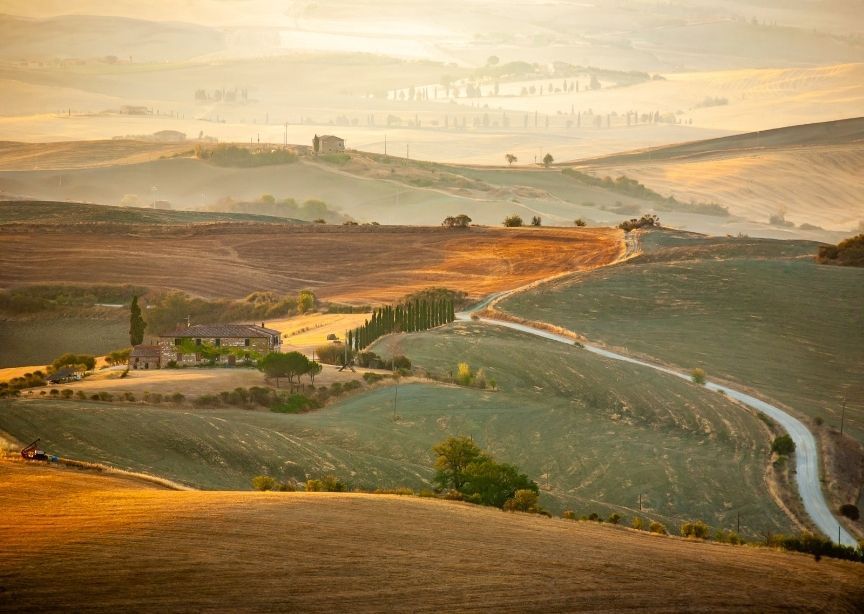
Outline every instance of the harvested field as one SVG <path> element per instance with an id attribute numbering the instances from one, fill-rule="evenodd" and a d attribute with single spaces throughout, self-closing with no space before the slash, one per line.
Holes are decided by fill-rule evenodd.
<path id="1" fill-rule="evenodd" d="M 864 565 L 746 547 L 720 545 L 652 535 L 623 528 L 519 514 L 442 501 L 384 495 L 296 493 L 176 492 L 124 478 L 94 475 L 74 470 L 6 462 L 0 465 L 0 507 L 18 512 L 0 516 L 0 575 L 3 579 L 0 608 L 107 611 L 168 610 L 414 611 L 421 612 L 530 609 L 539 611 L 632 610 L 663 612 L 698 607 L 705 611 L 855 611 L 864 599 Z"/>
<path id="2" fill-rule="evenodd" d="M 424 227 L 351 227 L 236 224 L 163 227 L 145 226 L 1 226 L 0 288 L 35 283 L 90 283 L 97 278 L 103 284 L 133 283 L 152 288 L 171 288 L 202 296 L 237 298 L 262 289 L 285 294 L 309 287 L 324 299 L 361 304 L 393 301 L 409 292 L 435 285 L 461 289 L 475 298 L 558 273 L 591 269 L 614 261 L 623 251 L 622 231 L 604 228 L 589 229 L 535 228 L 473 228 L 463 231 Z"/>
<path id="3" fill-rule="evenodd" d="M 334 333 L 339 339 L 344 341 L 346 331 L 350 330 L 362 325 L 371 317 L 372 313 L 346 314 L 329 314 L 313 313 L 294 317 L 266 322 L 268 327 L 281 332 L 283 336 L 282 347 L 283 352 L 300 351 L 311 355 L 311 351 L 318 346 L 328 344 L 327 336 Z"/>

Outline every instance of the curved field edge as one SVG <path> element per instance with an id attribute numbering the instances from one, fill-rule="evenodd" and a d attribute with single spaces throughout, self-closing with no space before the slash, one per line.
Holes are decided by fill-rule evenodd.
<path id="1" fill-rule="evenodd" d="M 307 493 L 176 492 L 151 489 L 132 482 L 66 470 L 0 462 L 0 506 L 19 512 L 0 516 L 0 572 L 4 579 L 0 608 L 36 605 L 51 609 L 124 609 L 143 603 L 163 609 L 246 609 L 322 611 L 393 611 L 407 608 L 420 612 L 486 609 L 508 610 L 514 606 L 513 585 L 519 585 L 519 602 L 547 611 L 580 611 L 610 608 L 663 613 L 697 603 L 711 611 L 766 611 L 823 609 L 827 603 L 836 612 L 853 612 L 864 597 L 860 565 L 793 554 L 660 537 L 619 527 L 544 518 L 439 501 L 381 495 Z"/>

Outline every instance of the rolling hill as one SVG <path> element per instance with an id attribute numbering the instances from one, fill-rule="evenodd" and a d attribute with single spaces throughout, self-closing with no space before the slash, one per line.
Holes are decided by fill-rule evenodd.
<path id="1" fill-rule="evenodd" d="M 754 221 L 767 222 L 771 216 L 779 216 L 775 226 L 779 229 L 788 228 L 782 221 L 820 226 L 830 229 L 851 231 L 864 221 L 860 192 L 860 169 L 864 167 L 864 118 L 789 127 L 614 155 L 578 162 L 575 167 L 597 174 L 628 175 L 664 194 L 673 195 L 678 199 L 717 202 L 727 207 L 731 213 Z"/>
<path id="2" fill-rule="evenodd" d="M 13 512 L 0 516 L 0 574 L 3 578 L 0 609 L 40 607 L 49 609 L 136 610 L 143 604 L 161 609 L 339 611 L 374 612 L 404 610 L 423 612 L 491 610 L 586 611 L 638 609 L 647 613 L 699 607 L 707 611 L 855 611 L 864 598 L 861 564 L 749 548 L 660 537 L 619 527 L 538 517 L 434 500 L 383 495 L 303 493 L 176 492 L 124 478 L 5 462 L 0 465 L 0 506 Z"/>

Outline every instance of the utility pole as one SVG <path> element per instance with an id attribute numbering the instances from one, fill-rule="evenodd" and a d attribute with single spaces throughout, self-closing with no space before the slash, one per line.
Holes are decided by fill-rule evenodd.
<path id="1" fill-rule="evenodd" d="M 842 436 L 844 431 L 845 416 L 846 402 L 846 398 L 845 394 L 843 400 L 842 404 L 841 421 L 840 435 Z"/>
<path id="2" fill-rule="evenodd" d="M 387 155 L 387 136 L 385 132 L 384 139 L 384 152 L 385 158 Z"/>
<path id="3" fill-rule="evenodd" d="M 737 514 L 736 530 L 736 534 L 737 532 L 740 536 L 740 510 Z"/>
<path id="4" fill-rule="evenodd" d="M 641 512 L 642 510 L 642 495 L 640 492 L 639 497 L 639 508 Z"/>

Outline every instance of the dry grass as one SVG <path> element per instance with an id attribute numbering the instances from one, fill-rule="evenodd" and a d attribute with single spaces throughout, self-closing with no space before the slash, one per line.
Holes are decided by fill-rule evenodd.
<path id="1" fill-rule="evenodd" d="M 329 314 L 313 313 L 311 314 L 267 322 L 267 327 L 280 331 L 283 336 L 283 351 L 300 351 L 309 354 L 315 347 L 329 343 L 326 337 L 330 334 L 335 334 L 339 339 L 344 341 L 346 331 L 363 325 L 365 321 L 371 317 L 371 313 L 347 314 Z"/>
<path id="2" fill-rule="evenodd" d="M 8 228 L 2 233 L 3 251 L 0 260 L 0 288 L 31 283 L 89 283 L 96 279 L 105 284 L 132 282 L 152 288 L 172 288 L 210 297 L 240 297 L 258 289 L 285 293 L 312 287 L 321 298 L 361 304 L 394 301 L 406 293 L 435 285 L 459 289 L 477 297 L 562 272 L 584 270 L 606 264 L 623 252 L 622 233 L 612 229 L 533 229 L 473 228 L 467 232 L 423 227 L 300 227 L 267 225 L 225 224 L 188 227 L 146 227 L 138 229 L 55 227 Z"/>
<path id="3" fill-rule="evenodd" d="M 855 611 L 864 598 L 864 565 L 757 549 L 691 542 L 588 523 L 577 523 L 432 500 L 355 494 L 297 493 L 175 492 L 125 478 L 100 476 L 67 469 L 25 466 L 7 462 L 0 464 L 0 574 L 3 584 L 0 607 L 108 611 L 173 610 L 412 611 L 620 611 L 637 608 L 643 611 Z"/>
<path id="4" fill-rule="evenodd" d="M 0 170 L 76 169 L 140 163 L 156 159 L 162 156 L 171 156 L 192 150 L 195 145 L 188 143 L 160 143 L 129 140 L 98 140 L 93 141 L 42 143 L 0 142 Z"/>
<path id="5" fill-rule="evenodd" d="M 222 391 L 230 391 L 237 387 L 266 386 L 270 385 L 275 386 L 275 380 L 268 381 L 262 372 L 251 368 L 199 368 L 144 370 L 130 371 L 125 379 L 120 377 L 122 368 L 98 372 L 78 382 L 54 386 L 60 389 L 82 390 L 87 394 L 101 392 L 121 393 L 129 392 L 138 395 L 148 392 L 166 394 L 178 392 L 190 397 L 206 394 L 217 394 Z M 353 373 L 349 371 L 339 372 L 337 366 L 323 365 L 323 370 L 315 379 L 315 386 L 360 379 L 368 369 L 357 369 Z M 288 382 L 284 378 L 280 383 L 281 388 L 288 389 Z M 309 384 L 309 379 L 304 377 L 303 382 Z M 34 390 L 31 394 L 38 394 L 40 390 Z"/>

